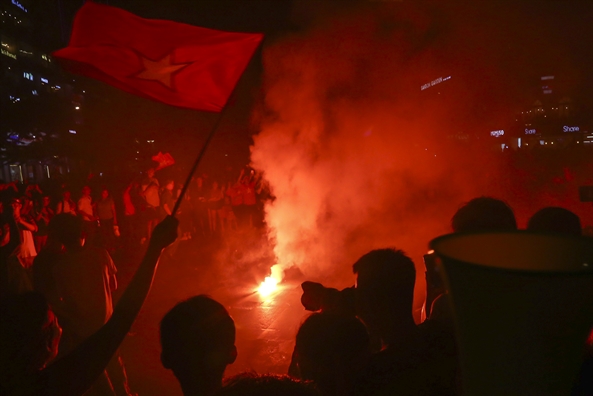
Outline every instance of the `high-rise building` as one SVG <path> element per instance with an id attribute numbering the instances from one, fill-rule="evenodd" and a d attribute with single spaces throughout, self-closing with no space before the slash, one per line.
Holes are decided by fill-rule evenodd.
<path id="1" fill-rule="evenodd" d="M 589 145 L 593 143 L 593 137 L 592 118 L 588 111 L 583 107 L 581 102 L 570 89 L 563 87 L 562 76 L 546 75 L 539 79 L 541 90 L 531 97 L 532 102 L 515 115 L 515 125 L 513 135 L 522 143 L 518 145 L 525 148 L 534 146 L 563 147 L 571 145 Z"/>
<path id="2" fill-rule="evenodd" d="M 0 67 L 0 178 L 5 181 L 22 180 L 38 181 L 69 172 L 68 156 L 83 123 L 84 91 L 72 77 L 63 73 L 50 54 L 52 50 L 64 45 L 64 20 L 59 0 L 0 0 L 0 38 L 1 44 Z"/>

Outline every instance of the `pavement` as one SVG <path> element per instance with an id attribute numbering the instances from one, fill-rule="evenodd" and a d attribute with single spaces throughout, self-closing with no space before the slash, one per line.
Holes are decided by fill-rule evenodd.
<path id="1" fill-rule="evenodd" d="M 198 294 L 207 294 L 224 305 L 234 319 L 237 331 L 236 342 L 238 357 L 235 363 L 227 367 L 225 377 L 245 371 L 283 374 L 287 373 L 298 327 L 307 315 L 300 302 L 302 278 L 297 274 L 290 274 L 284 282 L 280 284 L 277 292 L 265 298 L 256 291 L 274 263 L 271 250 L 265 240 L 265 236 L 255 231 L 223 239 L 196 238 L 178 242 L 164 252 L 150 293 L 130 332 L 120 348 L 127 370 L 131 389 L 141 396 L 182 395 L 179 385 L 171 372 L 163 368 L 160 362 L 159 321 L 178 302 Z M 143 252 L 140 248 L 115 257 L 119 272 L 120 289 L 115 295 L 116 300 L 133 275 Z"/>

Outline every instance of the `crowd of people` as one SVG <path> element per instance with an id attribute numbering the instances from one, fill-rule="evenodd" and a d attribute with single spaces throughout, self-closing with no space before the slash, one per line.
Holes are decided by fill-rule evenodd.
<path id="1" fill-rule="evenodd" d="M 104 248 L 113 253 L 124 241 L 128 245 L 144 244 L 148 240 L 155 225 L 167 215 L 171 215 L 181 191 L 182 186 L 173 179 L 158 179 L 153 168 L 134 178 L 116 198 L 112 193 L 113 188 L 103 183 L 92 188 L 93 183 L 84 184 L 80 191 L 74 191 L 65 185 L 60 186 L 58 193 L 53 187 L 46 191 L 37 184 L 23 184 L 15 182 L 0 185 L 3 196 L 0 202 L 0 236 L 5 239 L 8 235 L 9 211 L 17 222 L 23 241 L 21 245 L 22 251 L 20 257 L 25 267 L 30 268 L 34 258 L 48 242 L 48 223 L 57 214 L 68 213 L 82 218 L 86 244 Z M 193 178 L 176 214 L 180 220 L 181 240 L 186 240 L 196 236 L 202 239 L 223 238 L 234 232 L 239 232 L 261 227 L 263 223 L 263 202 L 270 198 L 266 185 L 253 170 L 243 169 L 236 180 L 211 180 L 207 173 Z"/>
<path id="2" fill-rule="evenodd" d="M 223 184 L 196 176 L 179 211 L 180 221 L 171 216 L 178 191 L 174 181 L 159 182 L 150 170 L 143 179 L 130 183 L 123 196 L 124 216 L 134 216 L 136 232 L 124 241 L 145 246 L 145 257 L 115 307 L 111 295 L 117 287 L 117 270 L 109 254 L 119 217 L 108 189 L 94 203 L 90 187 L 84 187 L 76 203 L 67 190 L 55 205 L 36 187 L 28 188 L 23 195 L 14 196 L 3 210 L 0 321 L 0 395 L 131 395 L 118 348 L 138 314 L 151 285 L 162 250 L 180 237 L 219 235 L 245 227 L 257 227 L 258 176 L 243 171 L 236 182 Z M 163 317 L 160 324 L 161 364 L 174 373 L 185 395 L 428 395 L 459 395 L 462 383 L 447 291 L 427 266 L 429 296 L 424 321 L 416 325 L 412 312 L 416 275 L 415 264 L 402 250 L 388 248 L 369 251 L 352 264 L 357 285 L 340 291 L 315 282 L 303 282 L 302 305 L 312 313 L 298 329 L 291 365 L 286 375 L 245 373 L 223 381 L 225 368 L 234 362 L 238 353 L 235 343 L 235 322 L 223 305 L 204 294 L 180 302 Z M 452 217 L 452 232 L 513 231 L 518 229 L 513 210 L 501 200 L 480 196 L 463 205 Z M 527 230 L 577 236 L 582 234 L 582 225 L 577 215 L 563 208 L 545 208 L 532 215 Z M 575 396 L 593 393 L 591 348 L 573 392 Z"/>

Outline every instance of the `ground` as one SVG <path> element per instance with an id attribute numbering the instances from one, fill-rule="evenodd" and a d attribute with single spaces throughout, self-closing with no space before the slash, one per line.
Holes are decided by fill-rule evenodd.
<path id="1" fill-rule="evenodd" d="M 255 371 L 259 373 L 287 373 L 296 333 L 300 324 L 307 315 L 300 302 L 301 291 L 299 275 L 294 275 L 281 284 L 278 292 L 264 299 L 255 291 L 260 283 L 268 274 L 273 261 L 265 248 L 264 236 L 254 231 L 234 236 L 231 241 L 195 239 L 187 241 L 181 241 L 163 254 L 151 291 L 129 334 L 121 345 L 121 353 L 126 365 L 131 388 L 141 396 L 181 395 L 180 387 L 171 372 L 163 368 L 160 362 L 159 323 L 164 314 L 178 302 L 198 294 L 206 294 L 225 305 L 233 318 L 237 329 L 238 359 L 227 368 L 226 376 L 246 371 Z M 116 256 L 122 290 L 115 294 L 116 299 L 132 277 L 141 253 L 141 249 L 121 257 Z"/>

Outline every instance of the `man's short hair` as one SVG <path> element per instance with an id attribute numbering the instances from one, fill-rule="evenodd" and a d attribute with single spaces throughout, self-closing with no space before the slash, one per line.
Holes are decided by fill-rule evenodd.
<path id="1" fill-rule="evenodd" d="M 512 231 L 517 229 L 517 223 L 513 211 L 508 204 L 501 200 L 490 197 L 482 196 L 471 200 L 460 207 L 451 219 L 451 225 L 454 232 L 469 232 L 492 231 Z"/>
<path id="2" fill-rule="evenodd" d="M 575 213 L 567 209 L 559 207 L 546 207 L 535 213 L 528 221 L 527 230 L 534 231 L 547 232 L 578 236 L 582 235 L 582 227 L 580 219 Z"/>
<path id="3" fill-rule="evenodd" d="M 199 295 L 179 303 L 164 316 L 160 324 L 160 335 L 164 365 L 169 366 L 184 362 L 200 360 L 211 352 L 219 350 L 227 350 L 234 347 L 235 339 L 235 327 L 234 322 L 225 308 L 220 303 L 205 295 Z"/>
<path id="4" fill-rule="evenodd" d="M 346 363 L 360 358 L 369 347 L 369 336 L 366 328 L 362 322 L 354 316 L 343 315 L 330 313 L 312 313 L 303 323 L 297 332 L 295 348 L 300 359 L 303 358 L 319 366 L 331 367 L 337 360 Z"/>
<path id="5" fill-rule="evenodd" d="M 392 248 L 374 250 L 362 256 L 353 266 L 353 271 L 358 275 L 357 288 L 357 295 L 363 294 L 370 304 L 375 304 L 385 306 L 390 305 L 397 310 L 406 309 L 411 313 L 416 275 L 415 267 L 413 262 L 403 251 Z"/>

